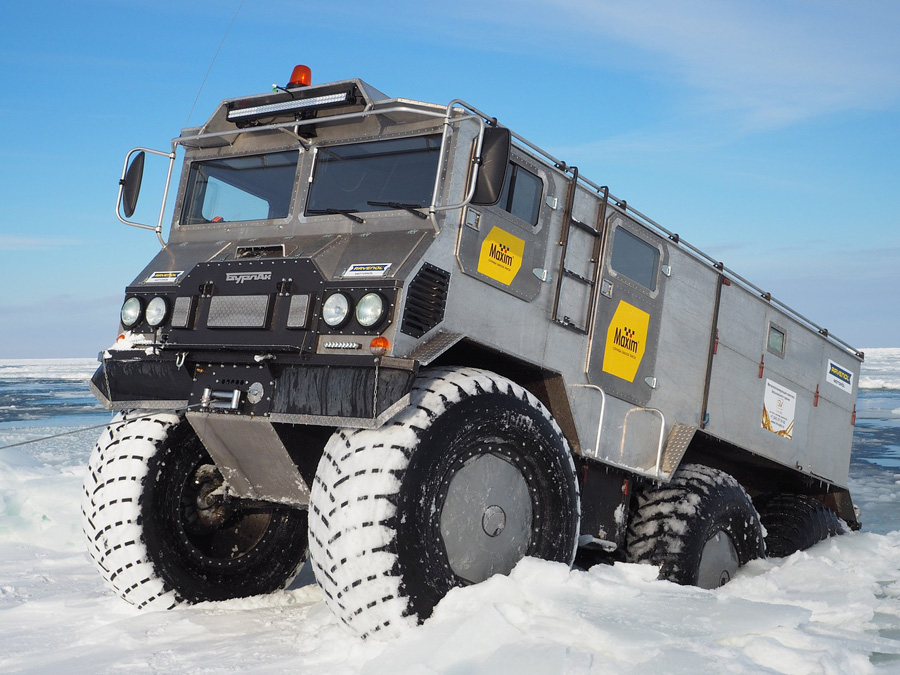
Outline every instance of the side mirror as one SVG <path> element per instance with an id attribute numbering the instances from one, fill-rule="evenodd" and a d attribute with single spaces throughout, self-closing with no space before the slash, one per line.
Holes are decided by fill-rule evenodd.
<path id="1" fill-rule="evenodd" d="M 145 155 L 144 151 L 140 151 L 135 156 L 128 168 L 123 179 L 120 182 L 122 186 L 122 206 L 123 212 L 126 218 L 130 218 L 134 213 L 137 203 L 140 191 L 144 167 Z"/>
<path id="2" fill-rule="evenodd" d="M 482 163 L 479 169 L 474 193 L 471 204 L 488 206 L 497 204 L 500 198 L 510 157 L 511 139 L 510 129 L 492 126 L 485 128 L 483 138 L 481 151 Z"/>

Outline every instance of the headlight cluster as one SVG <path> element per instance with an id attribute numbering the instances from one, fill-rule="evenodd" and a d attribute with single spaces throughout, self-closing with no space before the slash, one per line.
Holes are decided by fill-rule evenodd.
<path id="1" fill-rule="evenodd" d="M 374 291 L 364 295 L 356 304 L 354 313 L 357 323 L 365 329 L 374 327 L 385 318 L 385 302 L 382 296 Z M 328 326 L 335 329 L 344 326 L 348 321 L 351 315 L 351 309 L 353 302 L 349 295 L 341 292 L 334 292 L 325 299 L 322 312 L 322 318 Z"/>
<path id="2" fill-rule="evenodd" d="M 155 296 L 145 305 L 141 297 L 133 296 L 126 299 L 122 306 L 120 316 L 122 323 L 126 328 L 131 328 L 140 322 L 142 318 L 152 327 L 157 327 L 164 322 L 168 314 L 169 308 L 167 299 L 162 296 Z"/>

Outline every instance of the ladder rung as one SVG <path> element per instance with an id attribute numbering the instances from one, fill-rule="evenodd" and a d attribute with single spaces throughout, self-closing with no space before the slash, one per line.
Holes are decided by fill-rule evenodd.
<path id="1" fill-rule="evenodd" d="M 601 233 L 589 225 L 582 222 L 572 217 L 570 223 L 581 229 L 591 235 L 595 237 L 599 237 Z"/>
<path id="2" fill-rule="evenodd" d="M 553 319 L 554 323 L 573 331 L 583 335 L 588 335 L 587 330 L 577 325 L 570 320 L 569 317 L 564 317 L 561 319 Z"/>
<path id="3" fill-rule="evenodd" d="M 594 281 L 576 273 L 568 269 L 563 269 L 563 274 L 568 277 L 574 279 L 590 286 L 594 286 Z"/>

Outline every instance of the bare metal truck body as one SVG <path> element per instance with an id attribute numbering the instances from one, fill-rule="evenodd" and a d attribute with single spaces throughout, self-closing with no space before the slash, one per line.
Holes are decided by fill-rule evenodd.
<path id="1" fill-rule="evenodd" d="M 187 129 L 173 141 L 169 171 L 179 145 L 185 154 L 168 242 L 126 290 L 121 337 L 105 354 L 91 385 L 98 398 L 109 408 L 158 416 L 209 455 L 190 468 L 191 484 L 204 493 L 190 497 L 201 515 L 217 507 L 221 512 L 203 522 L 210 531 L 230 527 L 241 512 L 309 512 L 310 547 L 330 605 L 350 624 L 354 615 L 332 596 L 342 597 L 340 566 L 320 562 L 331 553 L 313 524 L 325 446 L 341 436 L 393 440 L 392 430 L 426 392 L 464 372 L 463 399 L 478 398 L 486 372 L 496 393 L 530 401 L 556 430 L 572 471 L 569 525 L 575 546 L 615 558 L 658 563 L 665 573 L 669 552 L 653 537 L 645 554 L 639 543 L 656 489 L 674 482 L 691 493 L 679 471 L 699 466 L 721 485 L 725 475 L 753 499 L 769 531 L 783 510 L 759 505 L 788 494 L 789 509 L 805 510 L 809 523 L 837 516 L 859 526 L 846 486 L 861 354 L 483 113 L 457 100 L 445 106 L 389 98 L 358 79 L 316 86 L 289 85 L 284 91 L 224 101 L 203 127 Z M 449 515 L 438 524 L 427 555 L 442 559 L 449 574 L 443 588 L 508 570 L 523 554 L 541 555 L 535 542 L 539 512 L 532 469 L 481 438 L 455 467 L 440 469 L 450 492 L 436 491 L 436 511 L 468 518 L 483 539 L 485 564 L 480 572 L 469 571 L 456 551 L 471 540 Z M 506 548 L 489 548 L 511 531 L 518 502 L 471 496 L 477 482 L 464 469 L 474 458 L 501 457 L 484 465 L 499 494 L 532 494 L 519 533 Z M 409 603 L 395 613 L 424 619 L 432 607 L 405 572 L 403 525 L 390 526 L 384 548 L 401 568 L 397 593 Z M 177 598 L 195 599 L 153 555 L 153 537 L 145 534 L 145 562 Z M 124 172 L 118 213 L 128 223 L 137 195 L 141 167 Z M 414 447 L 395 473 L 401 506 L 408 476 L 418 475 Z M 742 564 L 747 556 L 700 542 L 702 557 Z M 730 520 L 709 535 L 737 536 Z M 84 508 L 89 537 L 97 498 Z M 228 597 L 228 591 L 199 593 L 197 599 Z M 189 532 L 180 538 L 198 550 L 204 548 Z M 453 501 L 454 484 L 466 489 L 466 497 Z M 325 450 L 339 474 L 338 454 Z M 153 444 L 168 448 L 165 432 Z"/>

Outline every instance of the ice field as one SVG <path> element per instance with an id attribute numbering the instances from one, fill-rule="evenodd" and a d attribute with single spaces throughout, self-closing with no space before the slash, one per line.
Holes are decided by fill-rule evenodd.
<path id="1" fill-rule="evenodd" d="M 170 611 L 137 611 L 106 588 L 85 552 L 79 512 L 81 479 L 98 429 L 68 432 L 105 423 L 110 417 L 91 397 L 86 383 L 97 364 L 92 359 L 70 360 L 0 361 L 0 672 L 49 673 L 183 672 L 200 673 L 474 673 L 497 674 L 643 672 L 672 673 L 900 673 L 900 349 L 866 349 L 851 467 L 851 493 L 862 512 L 863 530 L 832 539 L 786 559 L 753 561 L 727 586 L 710 592 L 658 581 L 653 567 L 622 564 L 571 571 L 561 565 L 526 558 L 509 577 L 495 577 L 480 585 L 451 592 L 428 622 L 391 641 L 361 640 L 348 633 L 327 610 L 307 569 L 288 590 L 265 597 L 197 605 Z"/>

